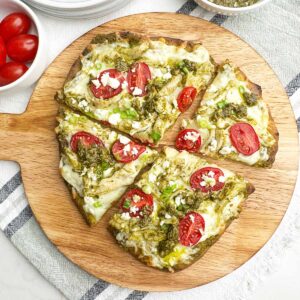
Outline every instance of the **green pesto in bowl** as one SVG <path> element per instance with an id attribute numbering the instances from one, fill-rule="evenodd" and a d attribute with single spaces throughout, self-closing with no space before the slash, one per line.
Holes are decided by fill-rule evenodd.
<path id="1" fill-rule="evenodd" d="M 260 0 L 208 0 L 211 2 L 218 5 L 229 7 L 244 7 L 252 5 L 258 2 Z"/>

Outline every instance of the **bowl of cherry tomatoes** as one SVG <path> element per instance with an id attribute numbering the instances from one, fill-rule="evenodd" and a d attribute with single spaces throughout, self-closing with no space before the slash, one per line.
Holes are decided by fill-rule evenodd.
<path id="1" fill-rule="evenodd" d="M 8 91 L 11 93 L 22 88 L 32 85 L 42 74 L 47 64 L 47 52 L 45 48 L 44 33 L 42 26 L 35 13 L 25 4 L 19 0 L 1 0 L 0 3 L 0 95 Z"/>

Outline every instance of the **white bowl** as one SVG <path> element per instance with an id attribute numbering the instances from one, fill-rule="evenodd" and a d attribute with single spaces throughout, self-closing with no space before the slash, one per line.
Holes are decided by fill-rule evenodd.
<path id="1" fill-rule="evenodd" d="M 45 42 L 45 34 L 42 26 L 38 18 L 34 12 L 25 4 L 19 0 L 0 0 L 0 21 L 7 15 L 14 12 L 22 12 L 26 14 L 31 19 L 32 23 L 30 33 L 37 35 L 39 39 L 38 50 L 36 56 L 34 60 L 29 67 L 25 74 L 15 81 L 7 85 L 0 87 L 0 94 L 3 95 L 5 91 L 5 93 L 12 93 L 21 89 L 22 88 L 27 87 L 33 84 L 41 75 L 45 69 L 47 65 L 47 52 Z"/>
<path id="2" fill-rule="evenodd" d="M 249 6 L 243 7 L 230 7 L 218 5 L 209 1 L 210 0 L 195 0 L 200 6 L 209 11 L 220 14 L 224 15 L 228 15 L 228 16 L 241 14 L 250 12 L 261 7 L 270 1 L 271 0 L 261 0 L 254 4 Z"/>

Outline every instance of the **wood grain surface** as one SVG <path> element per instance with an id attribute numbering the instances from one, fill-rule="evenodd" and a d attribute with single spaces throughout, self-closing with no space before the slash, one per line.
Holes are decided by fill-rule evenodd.
<path id="1" fill-rule="evenodd" d="M 129 16 L 112 21 L 92 30 L 74 42 L 60 54 L 43 75 L 32 96 L 26 112 L 21 115 L 0 115 L 0 159 L 19 161 L 26 193 L 35 217 L 48 237 L 66 257 L 85 270 L 99 278 L 124 287 L 150 291 L 166 291 L 187 289 L 213 281 L 231 272 L 251 258 L 269 239 L 279 224 L 291 199 L 297 174 L 299 152 L 297 131 L 294 116 L 284 89 L 272 70 L 260 55 L 242 40 L 228 31 L 206 21 L 188 16 L 168 13 L 150 13 Z M 57 104 L 53 99 L 54 94 L 62 85 L 72 64 L 95 34 L 126 30 L 144 34 L 171 37 L 190 40 L 200 40 L 218 63 L 228 58 L 237 64 L 251 80 L 262 86 L 264 99 L 269 105 L 280 134 L 279 151 L 272 169 L 257 169 L 226 161 L 219 161 L 218 164 L 240 173 L 250 180 L 256 186 L 256 192 L 249 197 L 239 219 L 235 221 L 217 243 L 197 263 L 182 271 L 171 274 L 147 267 L 119 248 L 107 230 L 107 222 L 113 210 L 109 211 L 97 226 L 89 228 L 73 203 L 66 186 L 59 174 L 58 168 L 59 158 L 58 145 L 54 132 Z M 175 127 L 169 130 L 163 144 L 172 145 L 179 127 L 180 118 Z M 190 111 L 185 114 L 190 116 L 198 103 L 195 103 Z"/>

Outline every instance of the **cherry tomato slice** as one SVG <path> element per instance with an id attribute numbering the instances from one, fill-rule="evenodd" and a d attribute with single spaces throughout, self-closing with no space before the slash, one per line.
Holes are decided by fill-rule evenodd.
<path id="1" fill-rule="evenodd" d="M 70 146 L 73 152 L 77 152 L 78 150 L 78 145 L 79 141 L 87 148 L 92 145 L 96 144 L 97 145 L 104 146 L 102 141 L 97 137 L 89 133 L 84 131 L 79 131 L 81 132 L 78 132 L 71 137 Z"/>
<path id="2" fill-rule="evenodd" d="M 112 152 L 117 161 L 124 163 L 128 163 L 137 159 L 146 149 L 147 148 L 143 145 L 138 144 L 131 141 L 126 144 L 121 143 L 118 139 L 114 144 L 112 148 Z"/>
<path id="3" fill-rule="evenodd" d="M 98 78 L 100 85 L 101 86 L 97 87 L 93 84 L 90 85 L 90 88 L 95 97 L 101 99 L 108 99 L 113 97 L 121 93 L 122 89 L 122 84 L 125 80 L 122 73 L 115 69 L 108 69 L 101 72 Z M 117 88 L 113 88 L 108 84 L 104 85 L 102 84 L 103 76 L 109 76 L 109 78 L 113 78 L 118 80 L 120 84 L 119 84 Z"/>
<path id="4" fill-rule="evenodd" d="M 5 43 L 2 37 L 0 35 L 0 67 L 6 63 L 6 57 L 7 53 L 5 45 Z"/>
<path id="5" fill-rule="evenodd" d="M 0 67 L 0 86 L 8 85 L 9 84 L 15 81 L 23 75 L 28 69 L 28 67 L 24 64 L 16 62 L 9 62 Z"/>
<path id="6" fill-rule="evenodd" d="M 233 145 L 237 150 L 239 152 L 247 156 L 251 155 L 260 149 L 260 142 L 258 137 L 254 129 L 250 124 L 246 123 L 237 123 L 232 126 L 231 126 L 229 130 L 230 136 L 231 141 Z"/>
<path id="7" fill-rule="evenodd" d="M 205 229 L 205 221 L 204 219 L 199 213 L 195 212 L 188 212 L 182 220 L 180 220 L 179 227 L 179 241 L 182 245 L 187 246 L 193 246 L 197 244 L 200 240 Z"/>
<path id="8" fill-rule="evenodd" d="M 198 152 L 201 146 L 201 137 L 199 131 L 194 129 L 185 129 L 181 131 L 180 131 L 177 137 L 176 142 L 176 148 L 181 151 L 185 150 L 189 152 Z"/>
<path id="9" fill-rule="evenodd" d="M 191 86 L 189 87 L 185 87 L 179 94 L 177 98 L 177 101 L 178 107 L 181 112 L 185 112 L 191 105 L 195 98 L 196 98 L 197 92 L 196 88 L 195 88 Z"/>
<path id="10" fill-rule="evenodd" d="M 36 55 L 38 48 L 38 38 L 36 35 L 26 34 L 22 34 L 11 38 L 7 43 L 7 53 L 10 58 L 15 61 L 19 62 L 28 63 L 33 61 Z"/>
<path id="11" fill-rule="evenodd" d="M 191 175 L 190 180 L 190 184 L 193 189 L 199 189 L 204 193 L 221 190 L 224 186 L 224 174 L 222 170 L 218 168 L 212 167 L 205 167 L 198 170 Z"/>
<path id="12" fill-rule="evenodd" d="M 4 18 L 1 22 L 0 25 L 0 34 L 6 42 L 11 38 L 18 35 L 27 33 L 28 32 L 30 28 L 31 22 L 30 18 L 25 14 L 23 13 L 12 13 Z"/>
<path id="13" fill-rule="evenodd" d="M 146 215 L 150 215 L 152 213 L 153 209 L 153 197 L 151 194 L 147 194 L 145 193 L 141 190 L 136 188 L 129 191 L 121 198 L 120 205 L 120 209 L 124 212 L 129 212 L 130 217 L 138 217 L 142 218 Z"/>
<path id="14" fill-rule="evenodd" d="M 146 87 L 148 83 L 149 80 L 151 80 L 151 72 L 149 67 L 146 63 L 140 62 L 139 63 L 135 63 L 131 69 L 129 70 L 127 78 L 128 83 L 128 87 L 129 93 L 133 94 L 140 97 L 144 96 L 147 94 Z M 136 93 L 136 89 L 138 89 L 139 93 Z"/>

